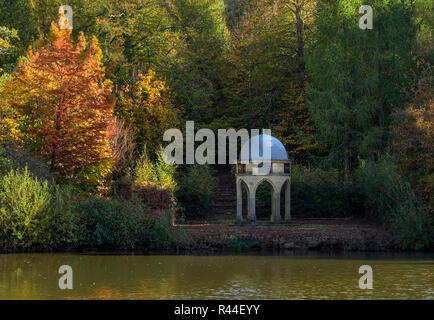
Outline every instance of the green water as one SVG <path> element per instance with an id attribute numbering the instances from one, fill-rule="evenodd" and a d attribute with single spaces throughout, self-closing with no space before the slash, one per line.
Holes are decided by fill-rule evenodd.
<path id="1" fill-rule="evenodd" d="M 295 255 L 237 255 L 197 256 L 167 255 L 161 256 L 135 255 L 49 254 L 0 254 L 0 299 L 434 299 L 434 260 L 432 255 L 383 255 L 376 254 L 342 255 L 338 256 L 313 254 Z M 58 284 L 60 276 L 57 271 L 61 265 L 71 265 L 73 272 L 73 290 L 60 290 Z M 373 268 L 373 290 L 363 290 L 359 289 L 359 266 L 367 264 Z"/>

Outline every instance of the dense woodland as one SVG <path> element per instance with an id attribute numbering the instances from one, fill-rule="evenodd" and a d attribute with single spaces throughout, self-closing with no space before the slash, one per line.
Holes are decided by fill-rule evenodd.
<path id="1" fill-rule="evenodd" d="M 162 156 L 163 134 L 169 128 L 185 128 L 185 121 L 195 121 L 195 129 L 270 128 L 273 135 L 283 142 L 293 162 L 292 203 L 294 217 L 333 217 L 356 216 L 385 224 L 403 249 L 431 249 L 434 242 L 433 218 L 434 154 L 432 63 L 433 59 L 433 8 L 430 0 L 168 0 L 68 0 L 73 10 L 73 30 L 58 30 L 59 8 L 64 2 L 56 0 L 0 0 L 0 246 L 6 248 L 89 246 L 108 245 L 132 248 L 157 243 L 170 244 L 181 236 L 172 227 L 170 220 L 204 216 L 208 211 L 210 193 L 221 170 L 217 165 L 175 165 L 166 163 Z M 360 30 L 358 9 L 363 3 L 373 7 L 374 23 L 372 30 Z"/>

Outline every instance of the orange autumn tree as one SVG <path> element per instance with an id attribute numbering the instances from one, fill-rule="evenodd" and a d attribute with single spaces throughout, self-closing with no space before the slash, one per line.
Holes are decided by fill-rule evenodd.
<path id="1" fill-rule="evenodd" d="M 76 46 L 74 47 L 68 30 L 59 30 L 56 25 L 52 23 L 49 42 L 35 54 L 29 48 L 28 61 L 19 63 L 14 79 L 5 85 L 2 95 L 8 105 L 20 114 L 20 128 L 24 136 L 24 140 L 42 157 L 49 161 L 50 167 L 53 172 L 60 172 L 70 178 L 93 170 L 109 160 L 111 153 L 109 142 L 109 137 L 113 124 L 113 114 L 114 100 L 112 96 L 112 85 L 110 81 L 105 79 L 105 72 L 102 63 L 102 52 L 95 37 L 87 47 L 84 35 L 80 33 Z"/>

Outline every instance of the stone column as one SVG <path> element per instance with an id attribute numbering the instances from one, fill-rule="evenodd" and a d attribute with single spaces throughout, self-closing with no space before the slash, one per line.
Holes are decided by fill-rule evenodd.
<path id="1" fill-rule="evenodd" d="M 248 214 L 247 219 L 251 221 L 256 221 L 255 204 L 255 196 L 256 192 L 255 188 L 252 192 L 248 192 Z"/>
<path id="2" fill-rule="evenodd" d="M 237 191 L 237 214 L 236 219 L 239 223 L 240 222 L 243 220 L 242 213 L 242 182 L 240 178 L 238 181 L 237 179 L 236 193 Z"/>
<path id="3" fill-rule="evenodd" d="M 286 183 L 285 194 L 285 220 L 286 222 L 290 222 L 291 220 L 291 179 L 290 177 Z"/>
<path id="4" fill-rule="evenodd" d="M 278 222 L 281 220 L 280 213 L 280 192 L 277 191 L 279 190 L 273 190 L 272 197 L 272 212 L 271 221 L 274 222 Z"/>

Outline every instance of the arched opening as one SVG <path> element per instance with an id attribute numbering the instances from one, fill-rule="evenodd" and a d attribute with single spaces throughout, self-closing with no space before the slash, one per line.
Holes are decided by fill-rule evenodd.
<path id="1" fill-rule="evenodd" d="M 271 183 L 267 180 L 262 180 L 256 189 L 255 200 L 256 210 L 255 208 L 256 214 L 256 220 L 265 220 L 270 221 L 272 213 L 272 203 L 273 187 Z"/>

